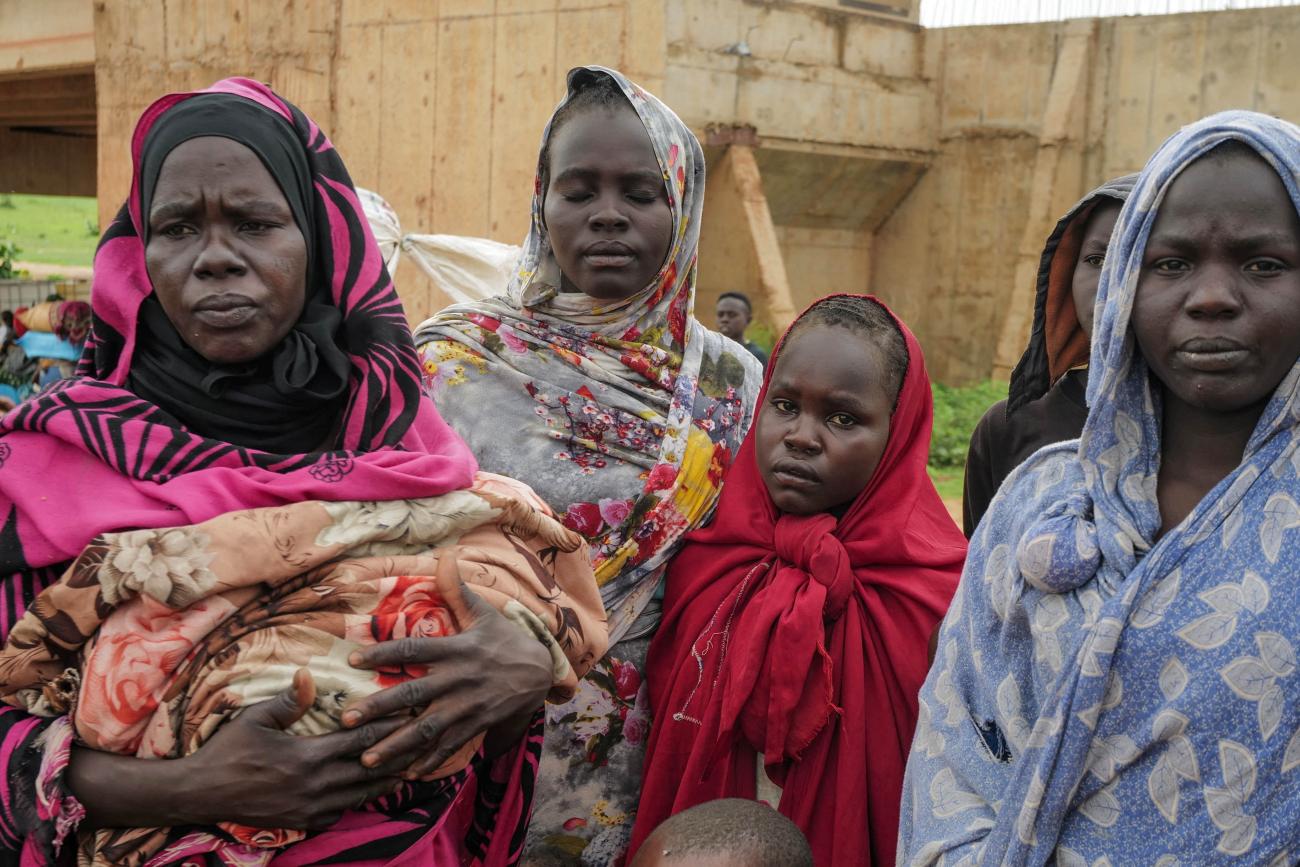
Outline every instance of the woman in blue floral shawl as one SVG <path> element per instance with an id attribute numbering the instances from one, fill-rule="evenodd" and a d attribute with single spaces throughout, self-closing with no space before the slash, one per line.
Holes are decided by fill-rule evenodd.
<path id="1" fill-rule="evenodd" d="M 657 594 L 665 566 L 687 532 L 701 525 L 713 511 L 724 472 L 749 428 L 762 374 L 757 361 L 739 345 L 703 327 L 693 316 L 697 250 L 704 193 L 704 159 L 698 140 L 669 108 L 616 71 L 590 66 L 570 72 L 567 93 L 544 133 L 532 210 L 533 220 L 516 275 L 504 296 L 450 308 L 425 323 L 417 332 L 428 385 L 442 416 L 465 438 L 483 468 L 524 480 L 588 540 L 609 619 L 611 649 L 567 704 L 551 707 L 528 851 L 571 863 L 613 864 L 627 845 L 639 793 L 641 764 L 650 719 L 641 677 L 646 648 L 660 617 Z"/>
<path id="2" fill-rule="evenodd" d="M 920 696 L 920 719 L 906 773 L 899 864 L 1095 865 L 1100 864 L 1294 864 L 1300 852 L 1300 684 L 1295 648 L 1300 639 L 1300 369 L 1300 128 L 1250 112 L 1226 112 L 1191 125 L 1169 139 L 1146 166 L 1119 219 L 1101 279 L 1088 394 L 1090 412 L 1080 440 L 1042 449 L 1008 478 L 974 536 L 960 588 L 941 633 L 938 657 Z"/>

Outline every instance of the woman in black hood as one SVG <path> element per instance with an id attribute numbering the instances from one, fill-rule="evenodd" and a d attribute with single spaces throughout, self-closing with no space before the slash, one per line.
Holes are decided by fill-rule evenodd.
<path id="1" fill-rule="evenodd" d="M 1029 344 L 1011 377 L 1008 398 L 993 405 L 980 420 L 972 436 L 966 462 L 963 503 L 963 530 L 969 539 L 1004 479 L 1023 461 L 1043 446 L 1079 437 L 1087 412 L 1085 396 L 1093 308 L 1102 264 L 1115 221 L 1137 178 L 1133 174 L 1109 181 L 1085 196 L 1057 223 L 1044 248 L 1038 272 L 1034 322 Z"/>

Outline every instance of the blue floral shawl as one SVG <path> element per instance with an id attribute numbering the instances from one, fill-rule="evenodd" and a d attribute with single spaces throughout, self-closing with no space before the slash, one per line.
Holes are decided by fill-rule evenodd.
<path id="1" fill-rule="evenodd" d="M 1274 167 L 1300 210 L 1300 128 L 1250 112 L 1226 112 L 1186 127 L 1167 141 L 1147 165 L 1120 217 L 1101 279 L 1088 394 L 1090 411 L 1081 439 L 1044 448 L 1008 477 L 973 540 L 960 588 L 941 632 L 938 656 L 920 695 L 920 715 L 904 787 L 898 864 L 1104 865 L 1109 864 L 1292 864 L 1300 855 L 1300 691 L 1296 651 L 1300 633 L 1300 363 L 1280 382 L 1238 465 L 1178 526 L 1154 543 L 1161 521 L 1155 490 L 1160 456 L 1160 399 L 1129 327 L 1144 249 L 1163 196 L 1178 173 L 1225 139 L 1243 140 Z"/>

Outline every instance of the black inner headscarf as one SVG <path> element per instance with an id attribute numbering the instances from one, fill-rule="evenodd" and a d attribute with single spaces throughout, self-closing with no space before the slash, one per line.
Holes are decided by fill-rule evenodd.
<path id="1" fill-rule="evenodd" d="M 228 94 L 206 94 L 183 101 L 158 120 L 145 141 L 141 161 L 141 217 L 147 246 L 151 203 L 163 162 L 173 149 L 189 139 L 208 136 L 225 137 L 252 149 L 277 182 L 305 239 L 308 258 L 305 306 L 295 326 L 277 346 L 260 358 L 243 365 L 221 365 L 206 360 L 182 339 L 153 292 L 140 305 L 137 343 L 127 384 L 130 390 L 176 417 L 180 422 L 200 435 L 249 448 L 280 454 L 308 453 L 330 447 L 343 409 L 351 365 L 339 342 L 343 314 L 334 304 L 319 253 L 328 240 L 318 235 L 311 176 L 303 146 L 289 122 L 247 99 Z"/>

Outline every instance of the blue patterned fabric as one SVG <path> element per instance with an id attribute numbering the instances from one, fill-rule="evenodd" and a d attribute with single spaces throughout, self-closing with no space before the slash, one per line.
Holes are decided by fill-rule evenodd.
<path id="1" fill-rule="evenodd" d="M 1091 409 L 1080 441 L 1048 446 L 1009 476 L 974 537 L 960 588 L 941 632 L 938 655 L 920 696 L 920 717 L 905 781 L 898 864 L 1102 865 L 1290 864 L 1300 857 L 1300 684 L 1296 655 L 1300 626 L 1300 363 L 1281 381 L 1249 441 L 1241 464 L 1204 498 L 1183 522 L 1153 544 L 1161 523 L 1155 490 L 1160 456 L 1160 399 L 1129 327 L 1143 254 L 1161 200 L 1179 171 L 1226 139 L 1242 139 L 1269 161 L 1300 210 L 1300 128 L 1256 113 L 1227 111 L 1187 127 L 1166 141 L 1144 170 L 1118 222 L 1100 282 L 1088 397 Z"/>

